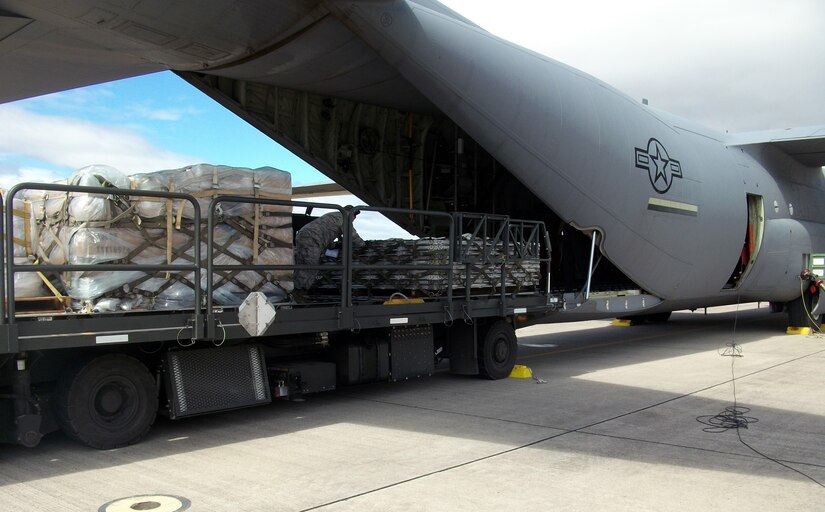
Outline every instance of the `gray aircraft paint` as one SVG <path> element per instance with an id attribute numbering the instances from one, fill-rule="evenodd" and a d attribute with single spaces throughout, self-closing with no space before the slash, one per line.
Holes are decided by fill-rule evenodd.
<path id="1" fill-rule="evenodd" d="M 760 162 L 737 148 L 727 149 L 721 134 L 714 134 L 643 105 L 584 73 L 496 38 L 489 33 L 413 3 L 382 4 L 350 2 L 336 14 L 420 90 L 533 189 L 563 219 L 585 229 L 596 229 L 604 234 L 601 251 L 635 282 L 658 297 L 698 302 L 736 293 L 723 287 L 741 251 L 747 227 L 746 193 L 761 195 L 768 204 L 775 200 L 787 206 L 794 189 L 821 190 L 822 176 L 788 159 L 782 163 L 782 178 L 770 176 Z M 773 300 L 788 300 L 799 293 L 797 274 L 803 264 L 802 255 L 823 247 L 821 227 L 787 219 L 784 207 L 779 213 L 768 210 L 762 251 L 769 257 L 760 258 L 739 291 L 744 296 L 750 291 L 770 294 Z M 657 139 L 670 157 L 679 161 L 681 172 L 664 195 L 653 188 L 647 172 L 636 165 L 635 148 L 646 148 L 651 138 Z M 696 207 L 696 216 L 648 209 L 650 199 L 662 199 Z M 782 268 L 789 254 L 798 254 L 798 268 Z M 789 174 L 804 182 L 796 186 L 784 181 Z"/>

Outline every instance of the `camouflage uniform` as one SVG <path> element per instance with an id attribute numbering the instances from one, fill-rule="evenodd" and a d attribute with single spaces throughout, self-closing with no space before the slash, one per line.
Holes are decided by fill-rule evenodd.
<path id="1" fill-rule="evenodd" d="M 343 216 L 341 212 L 332 212 L 319 217 L 303 227 L 295 235 L 295 265 L 319 265 L 321 257 L 337 238 L 341 237 L 343 232 Z M 294 276 L 294 284 L 296 288 L 307 289 L 311 287 L 318 277 L 318 270 L 296 270 Z M 365 244 L 353 227 L 352 236 L 353 247 L 361 247 Z"/>

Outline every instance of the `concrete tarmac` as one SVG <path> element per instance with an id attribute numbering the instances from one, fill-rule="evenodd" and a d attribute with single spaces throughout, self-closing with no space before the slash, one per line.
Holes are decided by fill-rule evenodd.
<path id="1" fill-rule="evenodd" d="M 520 329 L 520 363 L 531 367 L 535 379 L 484 380 L 454 376 L 443 370 L 430 379 L 365 385 L 307 397 L 305 402 L 277 402 L 268 406 L 176 421 L 158 420 L 148 438 L 137 446 L 98 452 L 75 444 L 59 433 L 51 434 L 35 449 L 0 446 L 0 509 L 7 511 L 96 511 L 115 499 L 151 495 L 178 496 L 193 511 L 290 511 L 687 510 L 824 510 L 825 502 L 825 337 L 784 335 L 785 316 L 770 314 L 766 306 L 747 305 L 675 314 L 667 324 L 614 327 L 606 320 Z M 735 405 L 749 409 L 747 428 L 720 430 L 701 423 Z M 119 510 L 171 510 L 166 501 L 138 498 Z M 741 348 L 741 357 L 725 356 L 733 341 Z"/>

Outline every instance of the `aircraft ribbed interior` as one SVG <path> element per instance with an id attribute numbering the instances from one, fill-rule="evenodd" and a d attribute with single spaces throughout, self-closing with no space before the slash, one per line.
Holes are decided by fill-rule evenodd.
<path id="1" fill-rule="evenodd" d="M 543 220 L 546 224 L 552 247 L 551 289 L 564 292 L 580 292 L 587 282 L 591 243 L 590 236 L 565 223 L 470 136 L 448 118 L 430 106 L 425 113 L 408 111 L 249 81 L 185 71 L 181 76 L 257 128 L 309 162 L 332 179 L 373 206 L 450 211 L 479 212 L 507 215 L 514 218 Z M 591 293 L 640 289 L 610 262 L 597 254 L 590 285 Z M 446 236 L 448 226 L 436 224 L 438 217 L 397 215 L 393 220 L 413 234 L 421 236 Z"/>

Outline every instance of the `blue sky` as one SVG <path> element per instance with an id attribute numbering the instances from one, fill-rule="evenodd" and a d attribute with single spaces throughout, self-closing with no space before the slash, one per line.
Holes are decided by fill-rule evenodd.
<path id="1" fill-rule="evenodd" d="M 67 178 L 80 168 L 93 164 L 107 164 L 129 175 L 138 173 L 177 168 L 199 163 L 255 168 L 268 166 L 291 172 L 293 186 L 330 182 L 327 177 L 172 73 L 161 72 L 0 105 L 0 188 L 6 188 L 23 181 L 52 182 Z M 406 238 L 410 235 L 379 214 L 367 212 L 356 220 L 356 229 L 365 239 Z M 351 194 L 313 199 L 318 202 L 359 205 L 364 202 Z"/>
<path id="2" fill-rule="evenodd" d="M 0 111 L 0 121 L 6 142 L 0 142 L 0 171 L 10 171 L 0 178 L 7 182 L 16 177 L 14 170 L 33 170 L 37 176 L 51 174 L 56 178 L 65 177 L 83 165 L 97 163 L 112 165 L 129 174 L 177 167 L 195 163 L 211 163 L 253 168 L 269 166 L 291 171 L 295 185 L 329 181 L 322 174 L 170 72 L 163 72 L 57 93 L 4 105 Z M 22 137 L 21 130 L 30 130 L 28 139 L 21 144 L 13 144 L 13 138 Z M 78 143 L 74 148 L 62 147 L 72 140 Z M 62 144 L 55 142 L 55 136 L 64 139 Z M 86 163 L 77 159 L 88 157 Z"/>

